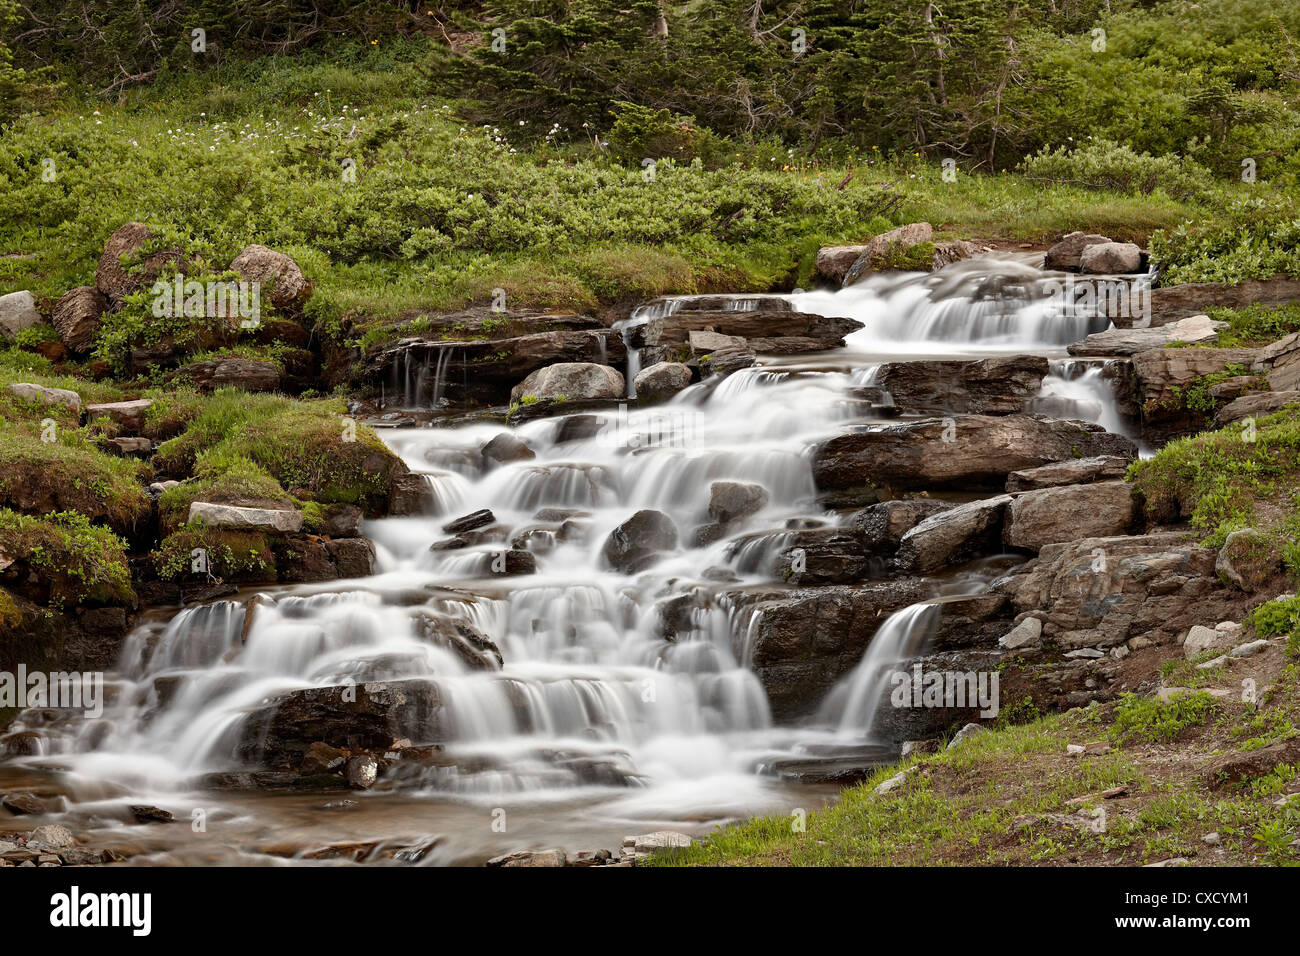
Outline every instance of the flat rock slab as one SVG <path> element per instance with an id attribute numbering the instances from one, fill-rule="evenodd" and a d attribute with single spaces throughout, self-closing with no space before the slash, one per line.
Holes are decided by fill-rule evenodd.
<path id="1" fill-rule="evenodd" d="M 138 399 L 138 400 L 87 405 L 85 411 L 90 418 L 107 417 L 123 427 L 136 432 L 143 427 L 147 412 L 153 403 L 151 399 Z"/>
<path id="2" fill-rule="evenodd" d="M 303 524 L 303 514 L 297 510 L 252 508 L 232 505 L 196 501 L 191 504 L 188 516 L 189 521 L 200 519 L 209 527 L 268 530 L 280 533 L 297 533 Z"/>
<path id="3" fill-rule="evenodd" d="M 1158 327 L 1142 328 L 1116 328 L 1092 334 L 1080 341 L 1067 346 L 1067 350 L 1071 355 L 1082 356 L 1127 357 L 1149 349 L 1165 347 L 1176 342 L 1195 344 L 1216 341 L 1220 330 L 1227 327 L 1227 323 L 1214 321 L 1207 315 L 1197 315 Z"/>
<path id="4" fill-rule="evenodd" d="M 39 402 L 49 405 L 62 404 L 77 412 L 81 410 L 81 398 L 77 392 L 65 389 L 51 388 L 31 383 L 16 383 L 9 386 L 10 391 L 18 397 L 26 400 Z"/>

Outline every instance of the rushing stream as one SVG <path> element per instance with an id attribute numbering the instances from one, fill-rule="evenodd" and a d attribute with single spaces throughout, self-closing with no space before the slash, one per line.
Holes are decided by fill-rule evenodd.
<path id="1" fill-rule="evenodd" d="M 1065 360 L 1064 345 L 1108 326 L 1104 318 L 1054 313 L 1033 290 L 1044 276 L 1025 256 L 959 263 L 931 276 L 876 275 L 845 291 L 792 294 L 795 309 L 865 322 L 840 351 L 782 358 L 690 387 L 664 406 L 594 413 L 594 426 L 576 430 L 546 418 L 513 429 L 536 456 L 487 468 L 479 449 L 505 429 L 500 423 L 389 430 L 382 437 L 413 469 L 428 475 L 434 515 L 368 521 L 362 531 L 378 546 L 378 575 L 366 579 L 266 589 L 246 623 L 245 595 L 167 616 L 148 614 L 127 641 L 103 720 L 60 720 L 26 712 L 12 729 L 40 731 L 42 753 L 0 762 L 0 790 L 24 782 L 62 791 L 68 824 L 85 831 L 123 832 L 148 852 L 137 861 L 240 862 L 289 856 L 330 843 L 378 840 L 422 847 L 410 857 L 433 863 L 474 862 L 521 847 L 616 848 L 624 834 L 666 828 L 702 833 L 724 819 L 817 806 L 833 796 L 831 787 L 796 786 L 764 771 L 776 762 L 848 743 L 869 743 L 882 673 L 920 652 L 937 605 L 907 607 L 883 625 L 861 665 L 827 696 L 817 717 L 790 727 L 774 722 L 763 688 L 747 664 L 749 609 L 724 599 L 712 601 L 667 635 L 661 602 L 693 591 L 783 586 L 773 567 L 788 529 L 832 525 L 841 518 L 818 505 L 808 449 L 869 409 L 855 394 L 881 361 L 1033 352 L 1054 360 L 1036 410 L 1124 429 L 1098 364 Z M 204 781 L 248 766 L 240 744 L 250 712 L 284 691 L 375 680 L 436 682 L 443 709 L 436 732 L 446 741 L 444 758 L 395 789 L 338 795 L 212 790 Z M 632 575 L 609 570 L 601 551 L 609 532 L 641 508 L 665 512 L 679 529 L 680 548 Z M 762 484 L 768 502 L 717 540 L 696 545 L 694 530 L 709 523 L 710 484 L 721 479 Z M 499 647 L 505 669 L 483 670 L 423 638 L 427 618 L 469 623 Z M 482 509 L 493 512 L 492 528 L 469 546 L 439 548 L 447 521 Z M 993 562 L 934 583 L 934 597 L 979 591 L 1006 565 Z M 164 805 L 182 824 L 127 830 L 126 805 Z M 536 572 L 513 577 L 497 574 L 505 548 L 532 552 Z M 403 730 L 415 745 L 434 732 L 418 721 Z M 201 809 L 206 829 L 183 825 Z M 639 358 L 630 352 L 628 386 Z M 653 317 L 644 307 L 629 322 Z"/>

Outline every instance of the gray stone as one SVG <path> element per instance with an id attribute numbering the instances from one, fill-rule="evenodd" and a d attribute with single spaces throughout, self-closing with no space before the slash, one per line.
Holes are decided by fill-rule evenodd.
<path id="1" fill-rule="evenodd" d="M 1125 533 L 1130 530 L 1137 517 L 1138 509 L 1130 486 L 1121 480 L 1089 484 L 1058 487 L 1025 492 L 1010 503 L 1006 511 L 1003 539 L 1008 546 L 1035 551 L 1050 543 L 1076 540 L 1082 537 L 1106 537 Z"/>
<path id="2" fill-rule="evenodd" d="M 947 749 L 952 749 L 962 742 L 976 735 L 983 733 L 985 729 L 980 725 L 974 722 L 965 724 L 953 737 L 948 744 Z"/>
<path id="3" fill-rule="evenodd" d="M 531 373 L 511 390 L 511 402 L 519 402 L 528 395 L 537 399 L 568 400 L 615 399 L 624 397 L 625 383 L 622 374 L 609 366 L 585 362 L 565 362 L 546 366 Z"/>
<path id="4" fill-rule="evenodd" d="M 90 420 L 105 416 L 130 432 L 137 432 L 144 426 L 148 409 L 152 406 L 153 402 L 149 399 L 139 399 L 137 400 L 86 405 L 85 410 Z"/>
<path id="5" fill-rule="evenodd" d="M 1050 270 L 1079 271 L 1082 252 L 1090 245 L 1108 243 L 1112 241 L 1107 237 L 1095 234 L 1086 234 L 1077 231 L 1068 234 L 1050 248 L 1045 255 L 1044 268 Z"/>
<path id="6" fill-rule="evenodd" d="M 652 404 L 665 401 L 690 385 L 692 376 L 691 368 L 682 363 L 666 362 L 659 362 L 640 371 L 634 378 L 634 392 L 640 404 Z"/>
<path id="7" fill-rule="evenodd" d="M 1240 645 L 1229 651 L 1229 656 L 1236 658 L 1242 658 L 1256 655 L 1269 648 L 1269 641 L 1261 639 Z"/>
<path id="8" fill-rule="evenodd" d="M 999 640 L 999 645 L 1009 650 L 1013 650 L 1031 644 L 1035 644 L 1039 641 L 1042 631 L 1042 622 L 1036 617 L 1027 617 L 1001 638 Z"/>
<path id="9" fill-rule="evenodd" d="M 42 318 L 36 306 L 36 300 L 30 291 L 24 290 L 0 296 L 0 333 L 11 342 L 19 332 L 42 322 Z"/>
<path id="10" fill-rule="evenodd" d="M 50 847 L 58 849 L 74 846 L 76 842 L 75 837 L 69 829 L 60 825 L 44 825 L 34 829 L 28 838 L 28 844 L 37 843 L 41 844 L 45 847 Z"/>
<path id="11" fill-rule="evenodd" d="M 1219 649 L 1225 645 L 1225 637 L 1221 632 L 1202 625 L 1196 625 L 1190 629 L 1183 643 L 1184 654 L 1186 659 L 1191 659 L 1207 651 Z"/>
<path id="12" fill-rule="evenodd" d="M 1208 315 L 1197 315 L 1158 327 L 1138 328 L 1116 328 L 1091 334 L 1082 340 L 1066 347 L 1069 354 L 1077 356 L 1116 356 L 1127 357 L 1149 349 L 1166 347 L 1176 342 L 1191 344 L 1203 344 L 1217 341 L 1219 331 L 1228 327 L 1228 323 L 1211 320 Z"/>
<path id="13" fill-rule="evenodd" d="M 187 521 L 200 520 L 209 527 L 268 530 L 280 533 L 295 533 L 301 530 L 303 515 L 299 510 L 250 508 L 233 505 L 196 501 L 191 503 Z"/>
<path id="14" fill-rule="evenodd" d="M 1103 275 L 1127 274 L 1138 272 L 1141 267 L 1142 257 L 1140 247 L 1131 243 L 1106 242 L 1087 245 L 1081 252 L 1079 266 L 1081 273 Z"/>
<path id="15" fill-rule="evenodd" d="M 768 491 L 760 485 L 752 483 L 731 481 L 717 481 L 712 483 L 709 514 L 712 519 L 723 524 L 752 516 L 765 507 L 769 499 Z"/>
<path id="16" fill-rule="evenodd" d="M 30 401 L 40 402 L 49 405 L 61 404 L 67 406 L 75 412 L 79 412 L 81 408 L 81 398 L 77 392 L 59 388 L 52 388 L 30 383 L 16 383 L 9 386 L 10 391 L 20 398 Z"/>

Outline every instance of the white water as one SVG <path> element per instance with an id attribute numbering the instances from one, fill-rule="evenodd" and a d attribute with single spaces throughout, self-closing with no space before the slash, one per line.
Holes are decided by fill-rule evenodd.
<path id="1" fill-rule="evenodd" d="M 60 767 L 74 791 L 118 794 L 118 800 L 193 802 L 200 774 L 249 766 L 237 747 L 249 714 L 285 691 L 373 680 L 413 679 L 436 682 L 445 705 L 446 761 L 407 786 L 470 806 L 575 801 L 609 819 L 710 820 L 779 807 L 779 789 L 755 770 L 815 744 L 869 738 L 883 671 L 914 656 L 937 605 L 917 604 L 887 621 L 862 663 L 826 701 L 818 726 L 774 727 L 763 688 L 748 663 L 753 614 L 718 590 L 751 584 L 777 587 L 772 564 L 793 521 L 839 521 L 817 505 L 808 449 L 862 412 L 850 390 L 871 380 L 876 362 L 913 354 L 1049 352 L 1096 329 L 1096 321 L 1047 314 L 1032 292 L 1039 273 L 1018 261 L 961 263 L 932 276 L 877 276 L 842 292 L 793 295 L 797 308 L 865 321 L 828 371 L 775 363 L 690 387 L 665 407 L 597 414 L 602 430 L 591 438 L 556 444 L 557 421 L 537 420 L 512 431 L 537 451 L 536 459 L 486 469 L 478 449 L 504 428 L 487 424 L 389 431 L 384 439 L 412 468 L 428 475 L 435 515 L 367 522 L 364 531 L 379 549 L 379 574 L 367 580 L 272 589 L 255 614 L 244 644 L 242 604 L 230 601 L 183 611 L 168 624 L 145 623 L 127 640 L 115 700 L 102 721 L 60 725 L 25 715 L 21 723 L 45 734 L 45 755 L 15 762 Z M 640 509 L 661 509 L 677 526 L 679 545 L 638 574 L 622 575 L 606 567 L 601 550 L 610 530 Z M 768 504 L 709 545 L 693 547 L 693 531 L 709 521 L 710 484 L 721 479 L 760 483 L 769 494 Z M 422 637 L 422 614 L 468 622 L 496 642 L 506 662 L 501 672 L 477 671 Z M 1044 397 L 1074 402 L 1077 416 L 1120 426 L 1090 371 L 1048 379 Z M 497 523 L 484 540 L 453 550 L 430 550 L 446 521 L 481 508 L 491 508 Z M 538 572 L 521 578 L 494 575 L 493 559 L 513 542 L 535 553 Z M 690 593 L 701 597 L 686 626 L 665 635 L 660 603 Z M 429 727 L 402 728 L 416 744 L 429 740 Z M 1011 298 L 988 295 L 1000 275 Z M 433 392 L 440 391 L 444 363 L 435 363 Z M 426 380 L 406 390 L 428 391 Z"/>

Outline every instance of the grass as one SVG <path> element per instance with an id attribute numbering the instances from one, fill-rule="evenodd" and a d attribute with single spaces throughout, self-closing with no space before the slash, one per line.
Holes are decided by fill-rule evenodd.
<path id="1" fill-rule="evenodd" d="M 0 508 L 0 545 L 6 553 L 38 578 L 35 590 L 40 591 L 48 606 L 61 609 L 87 605 L 121 604 L 134 605 L 136 600 L 127 563 L 124 542 L 109 530 L 91 523 L 84 515 L 63 511 L 37 518 Z M 0 612 L 4 626 L 12 626 L 17 609 L 10 594 L 5 590 Z"/>

